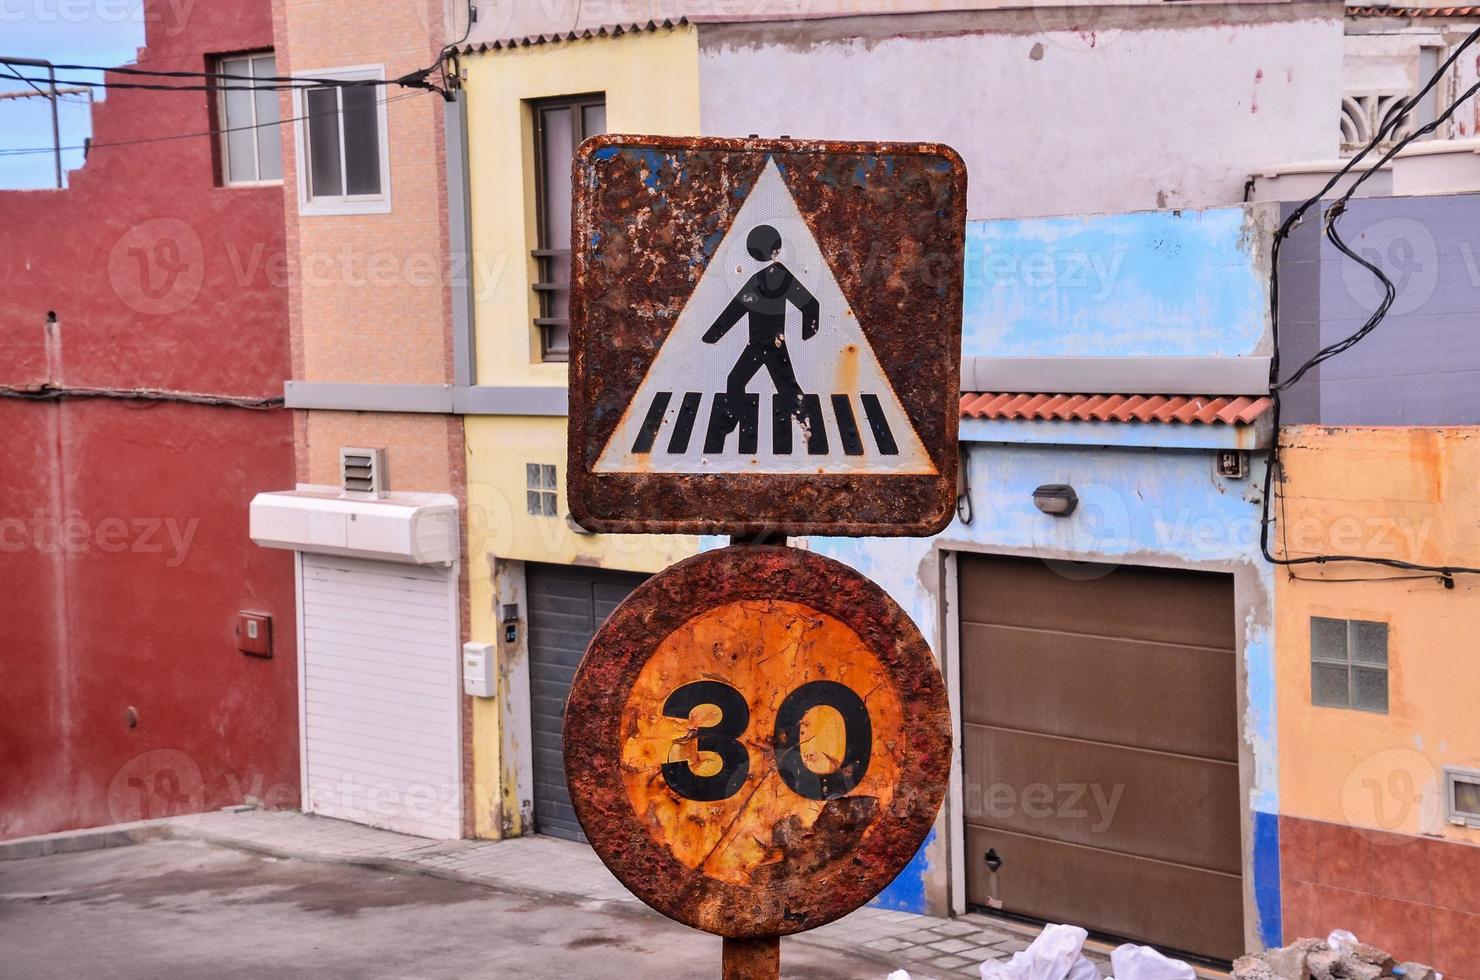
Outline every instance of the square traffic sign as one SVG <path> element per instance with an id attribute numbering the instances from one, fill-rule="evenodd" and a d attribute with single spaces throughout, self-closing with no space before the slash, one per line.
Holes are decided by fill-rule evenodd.
<path id="1" fill-rule="evenodd" d="M 948 525 L 955 509 L 965 198 L 965 167 L 953 150 L 938 144 L 858 143 L 607 135 L 582 143 L 574 165 L 569 481 L 572 516 L 595 531 L 757 534 L 929 535 Z"/>

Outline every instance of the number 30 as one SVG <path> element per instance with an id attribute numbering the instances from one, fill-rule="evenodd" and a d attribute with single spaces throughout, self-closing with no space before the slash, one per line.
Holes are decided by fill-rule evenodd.
<path id="1" fill-rule="evenodd" d="M 848 687 L 835 681 L 821 680 L 806 683 L 789 693 L 778 710 L 773 731 L 777 771 L 788 788 L 807 799 L 822 801 L 840 797 L 851 791 L 866 774 L 873 744 L 871 723 L 864 701 Z M 672 692 L 663 705 L 664 716 L 687 719 L 694 707 L 711 703 L 721 710 L 721 718 L 714 724 L 697 729 L 697 750 L 717 754 L 723 764 L 719 772 L 706 776 L 695 774 L 689 762 L 669 762 L 661 766 L 664 779 L 677 794 L 702 803 L 727 799 L 739 791 L 749 774 L 749 753 L 739 740 L 749 724 L 749 708 L 743 696 L 734 688 L 719 681 L 705 680 L 685 684 Z M 836 710 L 844 722 L 845 750 L 836 770 L 824 774 L 807 766 L 800 747 L 801 720 L 812 708 L 825 705 Z"/>

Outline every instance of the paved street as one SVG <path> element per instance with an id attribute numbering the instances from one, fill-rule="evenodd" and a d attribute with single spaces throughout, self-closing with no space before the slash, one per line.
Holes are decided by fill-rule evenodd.
<path id="1" fill-rule="evenodd" d="M 531 897 L 439 877 L 242 852 L 198 840 L 160 840 L 141 845 L 0 862 L 0 975 L 34 980 L 90 978 L 117 980 L 224 977 L 241 978 L 332 977 L 356 980 L 491 977 L 527 980 L 546 978 L 683 978 L 717 975 L 720 941 L 620 903 Z M 859 956 L 789 941 L 783 946 L 783 976 L 816 980 L 884 980 L 888 966 Z"/>

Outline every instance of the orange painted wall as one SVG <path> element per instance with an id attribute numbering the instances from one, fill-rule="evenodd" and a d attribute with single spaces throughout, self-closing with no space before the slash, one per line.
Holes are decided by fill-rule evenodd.
<path id="1" fill-rule="evenodd" d="M 1444 820 L 1442 766 L 1480 767 L 1480 576 L 1458 576 L 1449 590 L 1434 576 L 1393 579 L 1414 573 L 1347 563 L 1303 566 L 1276 571 L 1276 611 L 1281 815 L 1407 834 L 1427 834 L 1480 845 L 1480 829 L 1449 826 Z M 1282 433 L 1282 460 L 1286 468 L 1280 538 L 1288 543 L 1289 554 L 1358 553 L 1436 564 L 1480 564 L 1480 428 L 1333 428 L 1292 426 Z M 1310 619 L 1312 615 L 1373 620 L 1389 623 L 1389 713 L 1385 715 L 1310 704 Z"/>

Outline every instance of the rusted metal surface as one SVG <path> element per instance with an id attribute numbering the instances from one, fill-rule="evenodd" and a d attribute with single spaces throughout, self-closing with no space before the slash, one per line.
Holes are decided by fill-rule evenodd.
<path id="1" fill-rule="evenodd" d="M 574 166 L 575 179 L 568 488 L 573 517 L 591 530 L 742 534 L 927 535 L 941 531 L 954 513 L 959 412 L 962 267 L 966 197 L 964 165 L 953 151 L 943 145 L 601 136 L 583 143 Z M 716 266 L 717 253 L 729 246 L 742 207 L 773 164 L 806 228 L 778 226 L 789 245 L 810 232 L 826 268 L 795 268 L 796 278 L 817 294 L 823 278 L 841 290 L 848 330 L 860 331 L 886 379 L 885 401 L 896 399 L 923 448 L 921 466 L 871 472 L 868 452 L 850 457 L 848 467 L 824 465 L 797 472 L 720 472 L 698 465 L 683 473 L 638 464 L 621 473 L 597 467 L 604 451 L 631 418 L 638 392 L 708 269 L 737 282 L 756 268 L 748 260 Z M 851 345 L 830 365 L 831 377 L 802 390 L 818 399 L 834 448 L 852 438 L 872 450 L 870 426 L 857 399 L 860 368 Z M 747 389 L 761 400 L 782 396 L 783 383 L 761 371 Z M 808 355 L 806 320 L 790 342 L 799 374 Z M 682 354 L 700 371 L 716 350 L 702 348 Z M 852 419 L 833 420 L 839 396 L 853 396 Z M 711 387 L 692 393 L 703 411 L 721 394 Z M 773 423 L 764 400 L 759 414 L 763 446 Z M 798 412 L 801 442 L 819 427 Z M 671 425 L 684 393 L 675 390 L 664 425 Z"/>
<path id="2" fill-rule="evenodd" d="M 722 980 L 775 980 L 779 977 L 780 961 L 780 948 L 779 937 L 762 937 L 751 939 L 738 939 L 728 938 L 724 940 L 722 954 Z"/>
<path id="3" fill-rule="evenodd" d="M 879 587 L 837 561 L 787 547 L 746 545 L 703 554 L 672 567 L 637 588 L 596 633 L 576 676 L 565 712 L 565 761 L 573 805 L 589 840 L 618 879 L 653 908 L 694 927 L 728 937 L 775 936 L 817 927 L 861 906 L 891 881 L 915 854 L 939 811 L 948 777 L 951 743 L 949 711 L 940 672 L 918 628 Z"/>

